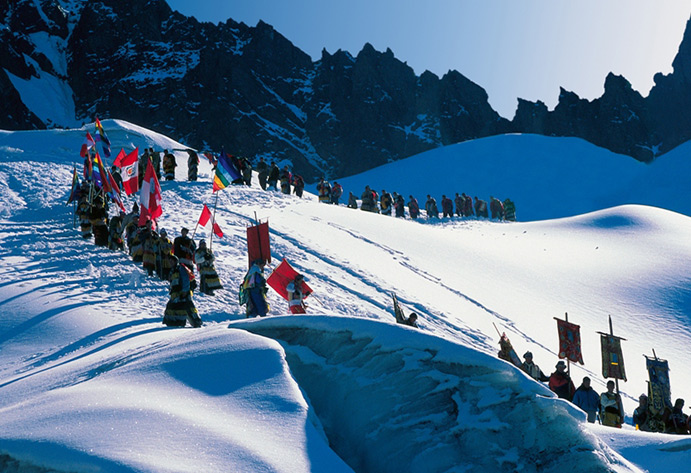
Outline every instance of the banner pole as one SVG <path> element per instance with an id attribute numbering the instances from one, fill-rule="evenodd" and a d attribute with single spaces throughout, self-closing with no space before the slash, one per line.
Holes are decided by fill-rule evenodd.
<path id="1" fill-rule="evenodd" d="M 567 355 L 567 374 L 570 378 L 570 360 Z M 569 313 L 565 312 L 565 321 L 568 322 L 568 314 Z"/>
<path id="2" fill-rule="evenodd" d="M 212 249 L 213 236 L 215 231 L 214 227 L 215 223 L 215 216 L 218 198 L 218 193 L 216 193 L 216 196 L 214 205 L 214 209 L 212 217 L 212 229 L 210 237 L 209 246 L 209 251 L 213 250 Z"/>

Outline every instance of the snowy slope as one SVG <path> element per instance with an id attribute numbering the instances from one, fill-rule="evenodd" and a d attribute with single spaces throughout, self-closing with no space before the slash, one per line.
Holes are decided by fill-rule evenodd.
<path id="1" fill-rule="evenodd" d="M 691 179 L 689 153 L 691 143 L 687 143 L 660 157 L 649 165 L 604 149 L 578 138 L 557 138 L 538 135 L 513 134 L 496 136 L 468 141 L 433 150 L 373 169 L 358 175 L 339 179 L 346 192 L 351 191 L 359 198 L 367 184 L 381 194 L 381 189 L 402 194 L 408 203 L 408 195 L 415 195 L 423 208 L 427 194 L 432 195 L 440 204 L 442 193 L 453 198 L 457 192 L 487 200 L 492 195 L 501 199 L 510 198 L 516 203 L 518 220 L 528 221 L 572 216 L 625 204 L 651 205 L 691 215 L 691 205 L 687 197 Z"/>
<path id="2" fill-rule="evenodd" d="M 0 304 L 8 316 L 0 332 L 0 466 L 9 457 L 63 471 L 350 471 L 471 471 L 478 468 L 531 471 L 570 467 L 579 471 L 638 471 L 602 444 L 606 442 L 638 466 L 649 471 L 683 471 L 690 458 L 684 439 L 583 425 L 583 415 L 496 357 L 497 337 L 493 323 L 506 330 L 519 354 L 530 348 L 545 372 L 556 362 L 557 339 L 554 318 L 568 311 L 570 320 L 582 326 L 585 367 L 572 366 L 574 380 L 590 374 L 598 391 L 602 390 L 597 332 L 607 330 L 607 314 L 613 315 L 615 332 L 623 337 L 629 382 L 620 384 L 628 414 L 645 386 L 643 356 L 653 350 L 670 361 L 673 395 L 683 397 L 691 388 L 682 371 L 688 362 L 690 218 L 652 207 L 624 206 L 566 219 L 527 223 L 501 224 L 473 220 L 422 224 L 317 203 L 311 194 L 302 200 L 253 188 L 232 188 L 219 193 L 217 220 L 226 237 L 212 241 L 225 290 L 213 298 L 197 295 L 195 300 L 206 325 L 201 329 L 170 330 L 160 325 L 168 285 L 148 277 L 122 253 L 109 252 L 79 238 L 64 201 L 85 129 L 35 132 L 0 132 L 0 265 L 8 276 L 0 286 Z M 271 223 L 273 267 L 284 257 L 307 277 L 316 294 L 308 299 L 310 316 L 246 321 L 235 292 L 246 268 L 245 229 L 255 214 Z M 175 235 L 183 224 L 193 229 L 204 203 L 213 204 L 208 163 L 202 163 L 200 182 L 164 182 L 162 226 Z M 114 147 L 184 148 L 171 140 L 122 121 L 103 121 Z M 396 291 L 405 308 L 421 314 L 421 331 L 394 325 L 389 292 Z M 286 314 L 287 304 L 271 291 L 272 315 Z M 178 152 L 178 178 L 186 174 L 186 153 Z M 481 445 L 494 455 L 476 455 Z M 209 233 L 199 228 L 197 238 Z"/>

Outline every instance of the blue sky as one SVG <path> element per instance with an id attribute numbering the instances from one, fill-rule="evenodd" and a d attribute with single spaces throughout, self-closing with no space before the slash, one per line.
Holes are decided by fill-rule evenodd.
<path id="1" fill-rule="evenodd" d="M 551 108 L 557 103 L 560 86 L 590 100 L 603 93 L 604 80 L 609 71 L 626 77 L 640 93 L 648 95 L 656 72 L 669 73 L 691 13 L 691 0 L 434 0 L 359 0 L 337 1 L 311 0 L 292 1 L 280 0 L 167 0 L 172 8 L 203 21 L 222 22 L 229 18 L 254 26 L 261 19 L 268 23 L 314 59 L 318 59 L 323 48 L 332 53 L 340 48 L 356 55 L 367 41 L 380 51 L 390 47 L 398 59 L 408 63 L 418 75 L 427 69 L 440 76 L 454 68 L 484 88 L 488 93 L 491 105 L 504 117 L 513 118 L 518 98 L 543 101 Z"/>

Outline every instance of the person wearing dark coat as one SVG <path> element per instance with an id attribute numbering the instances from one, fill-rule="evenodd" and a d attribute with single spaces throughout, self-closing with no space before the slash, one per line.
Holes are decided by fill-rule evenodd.
<path id="1" fill-rule="evenodd" d="M 303 198 L 302 197 L 303 193 L 305 184 L 303 179 L 300 175 L 294 174 L 293 177 L 293 191 L 297 197 Z"/>
<path id="2" fill-rule="evenodd" d="M 290 195 L 291 193 L 291 187 L 292 175 L 288 168 L 287 164 L 281 172 L 280 177 L 280 181 L 281 191 L 283 194 Z"/>
<path id="3" fill-rule="evenodd" d="M 561 359 L 556 366 L 556 371 L 550 376 L 549 383 L 549 388 L 559 397 L 571 401 L 575 392 L 575 387 L 570 377 L 566 371 L 566 363 Z"/>
<path id="4" fill-rule="evenodd" d="M 153 167 L 158 180 L 160 181 L 161 177 L 161 158 L 159 152 L 155 152 L 153 148 L 149 148 L 149 153 L 152 164 Z M 164 152 L 167 153 L 167 150 Z"/>
<path id="5" fill-rule="evenodd" d="M 477 196 L 475 196 L 475 213 L 477 217 L 481 217 L 488 218 L 488 210 L 486 201 L 480 199 L 479 200 Z"/>
<path id="6" fill-rule="evenodd" d="M 342 196 L 343 190 L 342 186 L 336 181 L 334 181 L 334 183 L 331 189 L 330 197 L 331 201 L 332 204 L 337 205 L 339 204 L 340 197 Z"/>
<path id="7" fill-rule="evenodd" d="M 243 183 L 248 186 L 251 186 L 251 181 L 253 168 L 251 163 L 249 159 L 245 157 L 241 158 L 242 170 L 242 175 Z"/>
<path id="8" fill-rule="evenodd" d="M 163 169 L 165 177 L 167 181 L 175 180 L 175 169 L 177 165 L 175 156 L 167 150 L 164 150 L 163 165 Z"/>
<path id="9" fill-rule="evenodd" d="M 672 410 L 668 408 L 666 409 L 662 419 L 665 424 L 665 432 L 675 434 L 689 434 L 688 425 L 688 416 L 682 412 L 683 407 L 685 402 L 684 399 L 678 398 L 675 402 L 674 406 Z"/>
<path id="10" fill-rule="evenodd" d="M 189 230 L 184 227 L 181 230 L 181 236 L 175 238 L 173 245 L 173 254 L 178 258 L 180 263 L 186 266 L 191 271 L 193 271 L 194 266 L 194 254 L 196 250 L 196 245 L 192 239 L 188 235 Z"/>
<path id="11" fill-rule="evenodd" d="M 634 426 L 637 430 L 646 431 L 651 431 L 650 424 L 649 425 L 650 413 L 648 403 L 648 396 L 642 393 L 639 397 L 639 405 L 634 411 L 632 417 L 632 422 Z"/>
<path id="12" fill-rule="evenodd" d="M 187 150 L 188 156 L 188 181 L 197 181 L 198 175 L 198 168 L 200 161 L 198 155 L 194 150 L 189 149 Z"/>
<path id="13" fill-rule="evenodd" d="M 118 188 L 118 190 L 122 190 L 123 182 L 119 169 L 115 166 L 111 166 L 111 174 L 113 178 L 113 181 L 117 184 Z"/>
<path id="14" fill-rule="evenodd" d="M 453 201 L 445 195 L 443 195 L 442 198 L 441 202 L 443 217 L 453 217 Z"/>
<path id="15" fill-rule="evenodd" d="M 202 321 L 194 304 L 193 299 L 193 290 L 196 286 L 196 282 L 193 274 L 185 265 L 179 263 L 176 257 L 172 257 L 174 266 L 171 272 L 169 295 L 170 298 L 166 306 L 162 323 L 168 326 L 179 327 L 184 327 L 188 321 L 191 326 L 196 328 L 202 326 Z"/>
<path id="16" fill-rule="evenodd" d="M 456 193 L 454 201 L 455 204 L 456 214 L 459 217 L 463 215 L 463 211 L 464 199 L 459 193 Z"/>
<path id="17" fill-rule="evenodd" d="M 219 290 L 223 288 L 221 284 L 216 270 L 214 264 L 215 258 L 213 254 L 206 244 L 205 240 L 200 240 L 198 248 L 195 253 L 195 261 L 198 270 L 200 282 L 200 292 L 211 296 L 214 295 L 214 291 Z"/>
<path id="18" fill-rule="evenodd" d="M 358 209 L 358 205 L 356 196 L 351 192 L 349 192 L 349 195 L 347 207 L 353 209 Z"/>
<path id="19" fill-rule="evenodd" d="M 417 219 L 419 215 L 420 210 L 419 205 L 417 199 L 410 195 L 409 198 L 408 206 L 409 212 L 411 219 Z"/>
<path id="20" fill-rule="evenodd" d="M 262 156 L 260 159 L 256 167 L 256 171 L 258 172 L 258 178 L 259 184 L 262 190 L 266 190 L 267 186 L 268 170 L 268 166 L 266 162 Z"/>
<path id="21" fill-rule="evenodd" d="M 275 191 L 279 189 L 277 189 L 277 184 L 280 177 L 280 171 L 278 167 L 275 163 L 276 162 L 272 162 L 271 165 L 270 171 L 268 177 L 268 186 L 269 188 L 273 187 Z"/>
<path id="22" fill-rule="evenodd" d="M 427 215 L 428 219 L 431 218 L 438 218 L 438 214 L 439 214 L 437 206 L 436 199 L 435 199 L 429 195 L 427 195 L 427 200 L 425 204 L 425 208 Z"/>
<path id="23" fill-rule="evenodd" d="M 396 217 L 401 218 L 405 218 L 405 203 L 404 199 L 402 195 L 398 194 L 394 203 L 395 215 Z"/>
<path id="24" fill-rule="evenodd" d="M 595 423 L 598 411 L 600 410 L 600 397 L 590 385 L 591 381 L 589 377 L 584 377 L 581 385 L 576 390 L 573 397 L 572 403 L 583 410 L 587 415 L 587 421 L 590 423 Z"/>

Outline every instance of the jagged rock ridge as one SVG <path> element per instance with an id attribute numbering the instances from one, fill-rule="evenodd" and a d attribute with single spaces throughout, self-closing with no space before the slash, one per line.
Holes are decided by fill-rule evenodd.
<path id="1" fill-rule="evenodd" d="M 214 25 L 175 13 L 163 0 L 94 0 L 21 0 L 0 5 L 0 39 L 7 47 L 0 51 L 0 129 L 18 129 L 66 126 L 91 121 L 94 116 L 121 118 L 170 135 L 196 148 L 225 149 L 236 154 L 288 161 L 310 181 L 322 174 L 333 176 L 348 175 L 447 144 L 507 132 L 528 132 L 559 136 L 577 136 L 614 151 L 647 161 L 689 139 L 691 94 L 691 34 L 688 30 L 674 64 L 674 74 L 655 76 L 656 85 L 646 99 L 632 89 L 626 78 L 608 75 L 603 96 L 590 102 L 562 89 L 558 104 L 552 112 L 541 102 L 520 101 L 513 122 L 500 117 L 489 104 L 486 91 L 458 72 L 451 71 L 440 78 L 428 71 L 418 76 L 390 50 L 381 53 L 368 44 L 354 57 L 345 51 L 326 52 L 315 62 L 265 22 L 252 27 L 231 20 Z M 51 90 L 44 100 L 37 100 L 35 90 Z"/>

